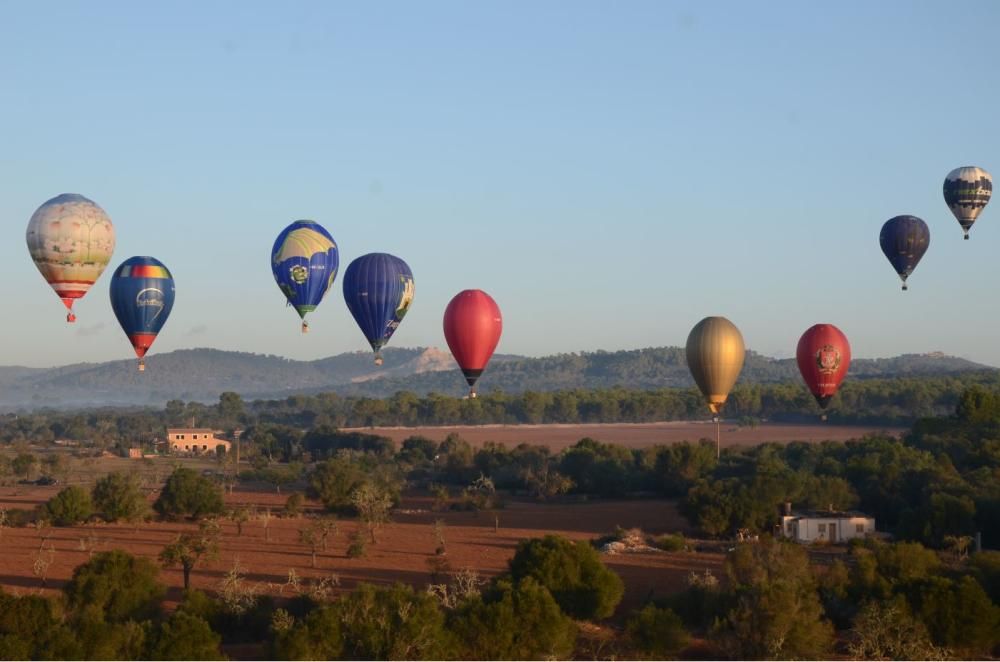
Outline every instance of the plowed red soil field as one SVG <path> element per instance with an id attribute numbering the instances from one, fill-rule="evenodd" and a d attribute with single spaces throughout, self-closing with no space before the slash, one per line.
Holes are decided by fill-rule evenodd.
<path id="1" fill-rule="evenodd" d="M 346 555 L 349 535 L 358 528 L 354 520 L 343 520 L 327 551 L 318 553 L 317 568 L 312 569 L 310 550 L 299 541 L 299 531 L 310 522 L 304 517 L 270 519 L 266 538 L 262 519 L 244 523 L 242 536 L 231 521 L 224 521 L 219 560 L 196 568 L 192 576 L 193 587 L 214 591 L 237 559 L 247 572 L 247 579 L 265 593 L 289 596 L 287 582 L 290 569 L 306 582 L 335 574 L 340 580 L 340 590 L 349 590 L 360 582 L 390 583 L 400 581 L 422 589 L 433 580 L 429 563 L 437 546 L 433 524 L 438 519 L 445 521 L 446 561 L 451 572 L 471 567 L 486 579 L 504 571 L 520 540 L 555 533 L 579 540 L 591 539 L 612 531 L 616 526 L 639 527 L 650 533 L 685 531 L 687 525 L 671 501 L 663 500 L 538 503 L 514 500 L 497 512 L 500 527 L 495 532 L 493 516 L 485 512 L 430 512 L 431 498 L 409 495 L 363 558 L 349 559 Z M 121 524 L 92 524 L 70 527 L 0 529 L 0 586 L 6 591 L 54 593 L 70 578 L 74 567 L 88 560 L 90 552 L 119 548 L 154 560 L 179 532 L 196 529 L 193 523 L 148 522 L 137 526 Z M 627 588 L 621 611 L 642 604 L 649 595 L 662 595 L 684 588 L 689 572 L 710 569 L 719 574 L 723 555 L 711 552 L 652 552 L 604 555 L 607 564 L 622 576 Z M 0 508 L 32 508 L 56 494 L 57 487 L 0 488 Z M 227 505 L 254 504 L 259 512 L 269 507 L 278 513 L 287 496 L 238 490 L 227 497 Z M 179 568 L 163 569 L 161 578 L 170 588 L 167 600 L 178 601 L 184 580 Z M 44 584 L 38 573 L 38 559 L 49 561 Z"/>
<path id="2" fill-rule="evenodd" d="M 480 446 L 488 441 L 516 445 L 520 443 L 547 445 L 553 452 L 557 452 L 586 437 L 634 448 L 704 439 L 716 440 L 716 425 L 709 421 L 685 421 L 633 424 L 574 424 L 395 427 L 353 428 L 357 431 L 390 437 L 398 443 L 411 436 L 417 435 L 440 441 L 451 433 L 456 433 L 474 446 Z M 764 424 L 754 427 L 737 425 L 723 421 L 720 427 L 721 444 L 725 447 L 756 445 L 767 442 L 787 443 L 794 441 L 816 442 L 829 440 L 840 441 L 860 438 L 871 433 L 883 433 L 899 436 L 905 429 L 874 426 Z"/>

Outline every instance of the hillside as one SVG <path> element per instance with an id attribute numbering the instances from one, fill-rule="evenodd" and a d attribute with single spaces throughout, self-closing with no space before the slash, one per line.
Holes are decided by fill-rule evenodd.
<path id="1" fill-rule="evenodd" d="M 345 395 L 364 395 L 382 397 L 403 390 L 424 394 L 434 392 L 461 395 L 467 387 L 448 353 L 435 348 L 397 348 L 384 350 L 385 364 L 380 368 L 373 365 L 370 352 L 348 353 L 312 361 L 296 361 L 277 356 L 204 349 L 182 350 L 148 357 L 146 373 L 138 373 L 133 360 L 71 365 L 48 369 L 0 366 L 0 409 L 72 408 L 100 405 L 162 405 L 169 399 L 214 402 L 223 391 L 236 391 L 246 399 L 271 398 L 333 390 Z M 640 350 L 565 354 L 539 358 L 497 355 L 479 384 L 482 390 L 499 389 L 510 392 L 623 386 L 633 388 L 687 387 L 692 385 L 682 348 L 649 348 Z M 938 353 L 853 360 L 849 378 L 948 375 L 995 369 Z M 749 351 L 741 382 L 773 383 L 799 380 L 798 370 L 793 359 L 774 359 Z"/>

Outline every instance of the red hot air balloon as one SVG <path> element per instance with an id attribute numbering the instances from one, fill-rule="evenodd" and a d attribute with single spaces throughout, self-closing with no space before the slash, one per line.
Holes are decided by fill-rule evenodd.
<path id="1" fill-rule="evenodd" d="M 470 387 L 470 397 L 476 397 L 475 386 L 477 380 L 486 367 L 499 341 L 502 331 L 502 318 L 500 310 L 495 301 L 486 293 L 480 290 L 464 290 L 456 295 L 448 305 L 444 314 L 444 333 L 449 347 L 456 361 L 463 372 Z"/>
<path id="2" fill-rule="evenodd" d="M 816 324 L 808 329 L 799 340 L 796 355 L 798 366 L 805 382 L 821 408 L 825 409 L 837 390 L 848 371 L 851 355 L 850 345 L 845 335 L 833 324 Z"/>

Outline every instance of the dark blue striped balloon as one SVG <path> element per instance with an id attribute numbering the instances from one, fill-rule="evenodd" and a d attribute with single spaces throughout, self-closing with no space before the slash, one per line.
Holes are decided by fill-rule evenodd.
<path id="1" fill-rule="evenodd" d="M 909 215 L 902 215 L 891 218 L 883 225 L 880 235 L 880 245 L 883 252 L 903 282 L 902 290 L 907 290 L 906 280 L 915 268 L 925 253 L 929 245 L 930 232 L 927 224 L 919 218 Z"/>
<path id="2" fill-rule="evenodd" d="M 382 365 L 380 350 L 389 340 L 407 312 L 414 296 L 414 281 L 412 271 L 402 259 L 386 253 L 371 253 L 360 257 L 351 262 L 344 273 L 343 287 L 346 304 L 374 351 L 376 365 Z"/>
<path id="3" fill-rule="evenodd" d="M 137 256 L 128 259 L 116 268 L 110 283 L 110 297 L 113 310 L 123 330 L 130 340 L 139 359 L 139 370 L 145 369 L 143 359 L 171 312 L 175 296 L 174 280 L 168 269 L 157 259 L 146 256 Z"/>

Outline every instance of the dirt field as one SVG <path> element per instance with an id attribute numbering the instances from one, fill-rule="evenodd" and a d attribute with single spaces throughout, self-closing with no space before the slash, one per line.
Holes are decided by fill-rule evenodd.
<path id="1" fill-rule="evenodd" d="M 440 441 L 451 433 L 457 433 L 475 447 L 490 441 L 513 445 L 521 443 L 542 444 L 557 452 L 586 437 L 634 448 L 685 441 L 696 441 L 702 438 L 715 439 L 715 424 L 709 421 L 667 422 L 640 424 L 571 424 L 455 426 L 435 427 L 390 427 L 356 428 L 352 430 L 390 437 L 398 443 L 411 436 L 418 435 Z M 788 443 L 794 441 L 816 442 L 830 440 L 839 441 L 860 438 L 867 434 L 881 432 L 896 435 L 902 434 L 904 428 L 892 428 L 819 424 L 813 425 L 766 424 L 755 427 L 739 427 L 735 423 L 723 421 L 720 426 L 721 442 L 724 447 L 755 445 L 766 442 Z"/>
<path id="2" fill-rule="evenodd" d="M 310 550 L 299 542 L 299 529 L 307 525 L 308 519 L 271 519 L 267 541 L 261 520 L 246 523 L 241 537 L 232 522 L 224 521 L 220 559 L 193 571 L 192 585 L 213 592 L 237 558 L 248 573 L 248 579 L 270 595 L 290 595 L 285 584 L 291 569 L 304 581 L 334 574 L 341 580 L 340 590 L 349 590 L 359 582 L 387 583 L 401 581 L 423 589 L 432 580 L 428 560 L 435 558 L 434 520 L 445 521 L 446 559 L 452 571 L 473 568 L 486 578 L 502 572 L 520 540 L 555 532 L 573 539 L 590 539 L 614 530 L 615 526 L 640 527 L 650 533 L 685 531 L 686 525 L 671 501 L 657 500 L 542 504 L 514 501 L 498 512 L 500 528 L 494 533 L 492 516 L 486 513 L 430 512 L 430 497 L 408 496 L 365 558 L 347 559 L 348 536 L 358 527 L 355 521 L 343 520 L 327 551 L 318 553 L 317 569 L 311 568 Z M 54 593 L 70 578 L 74 567 L 86 561 L 91 552 L 119 548 L 155 560 L 160 551 L 181 531 L 195 529 L 194 525 L 153 522 L 137 526 L 100 524 L 59 528 L 3 528 L 0 533 L 4 554 L 0 556 L 0 586 L 6 591 Z M 623 577 L 627 591 L 619 614 L 642 604 L 650 594 L 661 595 L 684 588 L 688 572 L 710 568 L 718 574 L 722 561 L 721 553 L 650 553 L 605 555 L 606 563 Z M 32 508 L 56 494 L 57 487 L 7 488 L 0 488 L 0 508 Z M 260 510 L 269 507 L 278 512 L 286 495 L 238 490 L 227 498 L 227 505 L 254 504 Z M 170 588 L 167 600 L 178 601 L 184 577 L 178 567 L 162 571 L 161 578 Z M 44 586 L 36 572 L 39 562 L 50 561 Z"/>

